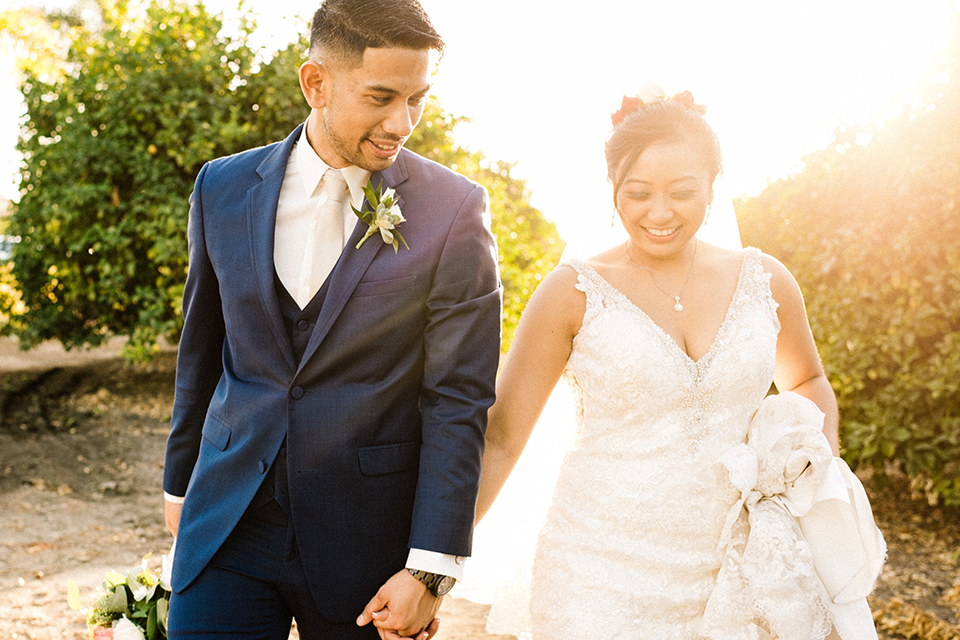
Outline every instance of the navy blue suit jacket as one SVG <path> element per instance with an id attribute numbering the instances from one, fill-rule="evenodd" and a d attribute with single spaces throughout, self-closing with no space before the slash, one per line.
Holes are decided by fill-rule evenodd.
<path id="1" fill-rule="evenodd" d="M 173 571 L 173 589 L 182 590 L 194 580 L 239 521 L 286 437 L 291 514 L 310 587 L 323 615 L 334 621 L 353 620 L 386 579 L 403 568 L 409 547 L 469 556 L 487 410 L 493 400 L 499 349 L 501 296 L 495 242 L 489 230 L 487 193 L 480 185 L 404 149 L 390 169 L 372 174 L 372 182 L 395 188 L 406 220 L 399 228 L 410 246 L 396 253 L 375 234 L 356 250 L 366 225 L 359 222 L 329 278 L 329 290 L 303 358 L 297 363 L 282 319 L 274 282 L 274 234 L 277 205 L 287 160 L 300 128 L 283 142 L 212 161 L 202 168 L 192 193 L 188 233 L 190 265 L 184 293 L 184 328 L 179 348 L 175 402 L 164 470 L 164 491 L 184 497 Z"/>

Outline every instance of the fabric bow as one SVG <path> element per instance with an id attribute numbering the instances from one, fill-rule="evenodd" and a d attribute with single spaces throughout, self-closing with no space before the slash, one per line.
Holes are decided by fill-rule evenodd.
<path id="1" fill-rule="evenodd" d="M 783 640 L 805 640 L 826 638 L 834 624 L 844 640 L 876 639 L 876 634 L 865 598 L 872 589 L 885 555 L 885 546 L 861 484 L 842 459 L 834 458 L 822 430 L 823 415 L 814 403 L 796 394 L 787 392 L 764 399 L 749 426 L 747 442 L 725 451 L 716 464 L 741 496 L 728 512 L 718 545 L 725 555 L 715 588 L 707 604 L 701 632 L 711 638 L 742 638 L 746 628 L 758 629 Z"/>

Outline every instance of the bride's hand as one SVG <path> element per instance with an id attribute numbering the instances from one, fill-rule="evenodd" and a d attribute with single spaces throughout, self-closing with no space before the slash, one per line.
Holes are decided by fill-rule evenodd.
<path id="1" fill-rule="evenodd" d="M 182 507 L 182 503 L 175 503 L 165 499 L 164 512 L 166 526 L 175 538 L 177 535 Z"/>

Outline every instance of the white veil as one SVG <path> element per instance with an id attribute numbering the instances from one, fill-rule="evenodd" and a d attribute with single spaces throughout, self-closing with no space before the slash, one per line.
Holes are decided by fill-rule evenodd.
<path id="1" fill-rule="evenodd" d="M 743 248 L 731 193 L 722 175 L 715 180 L 714 187 L 714 197 L 706 219 L 697 233 L 696 237 L 711 244 L 730 249 L 739 250 Z"/>

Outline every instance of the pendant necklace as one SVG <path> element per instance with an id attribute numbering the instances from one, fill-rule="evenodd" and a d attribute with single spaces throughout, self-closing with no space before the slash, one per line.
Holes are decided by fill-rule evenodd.
<path id="1" fill-rule="evenodd" d="M 627 243 L 624 244 L 625 252 L 628 261 L 636 267 L 649 273 L 655 285 L 662 292 L 669 297 L 675 299 L 674 311 L 681 312 L 684 308 L 680 301 L 680 298 L 685 290 L 691 278 L 699 244 L 695 237 L 695 246 L 694 253 L 689 272 L 683 286 L 678 295 L 673 295 L 669 293 L 660 286 L 656 279 L 652 270 L 648 268 L 635 263 L 632 259 L 627 248 Z"/>

